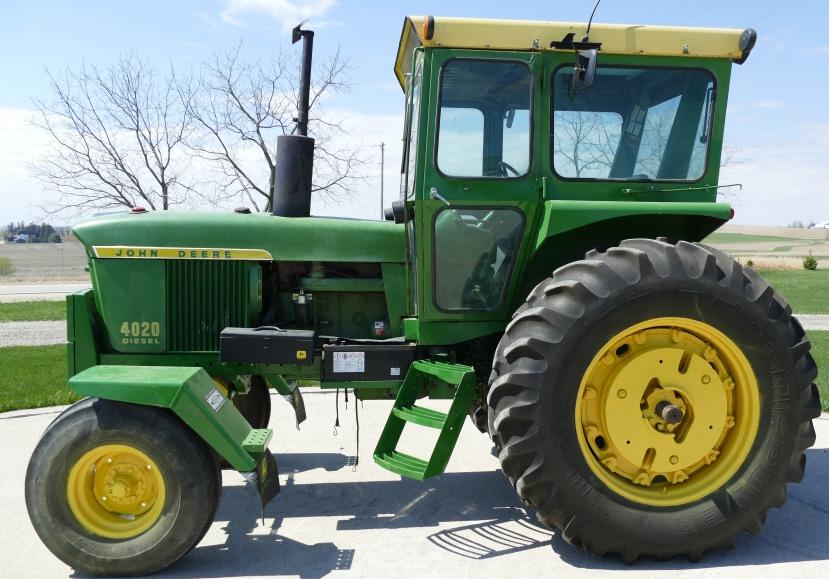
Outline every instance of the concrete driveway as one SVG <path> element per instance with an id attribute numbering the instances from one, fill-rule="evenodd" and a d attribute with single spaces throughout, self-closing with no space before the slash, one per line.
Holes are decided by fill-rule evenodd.
<path id="1" fill-rule="evenodd" d="M 290 575 L 308 577 L 347 573 L 362 577 L 402 576 L 519 577 L 645 576 L 652 577 L 826 577 L 829 539 L 829 414 L 817 419 L 818 444 L 808 452 L 807 476 L 802 484 L 789 486 L 789 501 L 784 508 L 771 511 L 763 533 L 759 537 L 741 536 L 734 551 L 710 553 L 700 564 L 678 558 L 665 562 L 644 560 L 629 568 L 618 558 L 596 559 L 566 544 L 559 535 L 538 525 L 498 469 L 488 438 L 466 424 L 446 475 L 424 482 L 404 480 L 375 466 L 370 456 L 389 409 L 389 402 L 366 402 L 360 413 L 361 436 L 360 465 L 354 470 L 355 438 L 353 397 L 346 412 L 340 395 L 340 432 L 333 437 L 334 394 L 311 391 L 305 396 L 309 417 L 299 433 L 295 428 L 291 409 L 278 397 L 273 397 L 275 438 L 270 447 L 277 453 L 283 486 L 281 494 L 266 508 L 262 523 L 255 494 L 236 473 L 224 473 L 224 496 L 215 522 L 200 546 L 161 575 L 167 577 L 252 577 Z M 28 520 L 23 498 L 23 480 L 28 458 L 41 432 L 60 411 L 55 409 L 0 414 L 4 471 L 0 481 L 0 573 L 7 577 L 65 577 L 74 573 L 43 548 Z M 401 449 L 424 457 L 436 431 L 410 425 L 408 445 Z"/>
<path id="2" fill-rule="evenodd" d="M 56 301 L 63 300 L 67 294 L 82 290 L 91 287 L 89 282 L 67 282 L 63 283 L 52 283 L 30 284 L 18 283 L 0 285 L 0 303 L 43 300 L 44 301 Z"/>

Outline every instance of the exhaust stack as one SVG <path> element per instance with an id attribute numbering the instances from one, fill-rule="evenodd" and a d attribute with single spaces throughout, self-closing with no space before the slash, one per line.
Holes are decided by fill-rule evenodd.
<path id="1" fill-rule="evenodd" d="M 302 64 L 299 91 L 298 116 L 294 120 L 296 124 L 296 134 L 278 136 L 277 141 L 277 149 L 273 190 L 273 215 L 287 217 L 310 217 L 314 148 L 314 139 L 307 136 L 314 32 L 310 30 L 303 30 L 301 24 L 293 29 L 292 40 L 293 45 L 303 39 Z"/>

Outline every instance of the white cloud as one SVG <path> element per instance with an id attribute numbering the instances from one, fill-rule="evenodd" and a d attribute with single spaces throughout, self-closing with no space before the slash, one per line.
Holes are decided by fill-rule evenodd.
<path id="1" fill-rule="evenodd" d="M 330 107 L 325 110 L 326 117 L 334 122 L 341 122 L 349 134 L 337 137 L 335 145 L 340 146 L 360 147 L 365 153 L 366 165 L 363 171 L 365 178 L 354 185 L 351 195 L 343 200 L 334 200 L 319 198 L 313 199 L 312 214 L 323 215 L 375 219 L 380 219 L 380 142 L 385 143 L 384 192 L 384 207 L 390 206 L 392 201 L 399 199 L 400 169 L 402 154 L 403 116 L 399 115 L 384 115 L 359 113 Z"/>
<path id="2" fill-rule="evenodd" d="M 321 18 L 332 8 L 337 4 L 337 0 L 226 0 L 226 8 L 221 12 L 221 17 L 224 21 L 237 26 L 243 26 L 241 18 L 244 14 L 253 12 L 264 13 L 269 15 L 286 29 L 291 29 L 303 20 Z"/>
<path id="3" fill-rule="evenodd" d="M 41 211 L 36 207 L 48 199 L 49 194 L 44 192 L 38 181 L 30 174 L 29 166 L 50 146 L 47 136 L 29 122 L 35 115 L 35 110 L 16 108 L 0 108 L 0 222 L 5 223 L 12 220 L 35 220 L 41 217 Z"/>
<path id="4" fill-rule="evenodd" d="M 786 105 L 782 100 L 768 99 L 761 99 L 753 103 L 753 107 L 763 109 L 777 109 L 782 108 Z"/>
<path id="5" fill-rule="evenodd" d="M 824 153 L 829 147 L 829 124 L 792 127 L 789 136 L 772 138 L 761 144 L 736 147 L 738 155 L 744 162 L 723 169 L 720 178 L 720 184 L 742 183 L 744 189 L 729 199 L 736 209 L 736 222 L 746 224 L 761 224 L 784 225 L 794 220 L 807 221 L 829 220 L 829 165 L 825 163 Z"/>

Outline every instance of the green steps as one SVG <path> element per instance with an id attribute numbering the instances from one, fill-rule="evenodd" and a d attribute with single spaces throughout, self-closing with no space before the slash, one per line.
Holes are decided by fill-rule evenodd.
<path id="1" fill-rule="evenodd" d="M 447 418 L 447 414 L 437 411 L 413 405 L 400 408 L 393 408 L 392 413 L 405 421 L 424 426 L 440 429 L 444 426 Z"/>
<path id="2" fill-rule="evenodd" d="M 422 360 L 413 363 L 408 370 L 374 453 L 375 462 L 382 467 L 404 477 L 421 480 L 442 474 L 448 463 L 475 394 L 475 376 L 472 368 L 464 365 Z M 397 451 L 396 447 L 407 423 L 441 430 L 430 458 L 426 460 Z M 415 401 L 424 394 L 426 386 L 437 381 L 455 387 L 455 394 L 449 412 L 445 413 L 414 405 Z"/>
<path id="3" fill-rule="evenodd" d="M 428 467 L 428 463 L 421 459 L 396 451 L 379 455 L 375 454 L 375 461 L 384 468 L 405 477 L 419 480 L 423 480 Z"/>
<path id="4" fill-rule="evenodd" d="M 242 443 L 242 448 L 251 455 L 259 455 L 264 454 L 272 437 L 272 429 L 251 429 Z"/>

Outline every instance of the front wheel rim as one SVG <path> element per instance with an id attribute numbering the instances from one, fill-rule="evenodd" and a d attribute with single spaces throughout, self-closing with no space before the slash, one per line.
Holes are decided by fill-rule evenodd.
<path id="1" fill-rule="evenodd" d="M 745 461 L 755 441 L 759 424 L 760 402 L 758 383 L 751 365 L 739 347 L 723 333 L 706 323 L 686 318 L 665 317 L 648 320 L 632 326 L 613 337 L 595 355 L 581 381 L 575 409 L 576 431 L 581 451 L 593 474 L 612 491 L 633 502 L 655 506 L 676 506 L 690 503 L 709 495 L 727 483 Z"/>
<path id="2" fill-rule="evenodd" d="M 76 519 L 85 530 L 94 535 L 108 539 L 130 539 L 148 531 L 160 518 L 164 507 L 166 492 L 163 476 L 155 462 L 145 453 L 134 447 L 122 444 L 108 444 L 93 448 L 80 457 L 70 469 L 67 482 L 67 496 L 69 507 Z"/>

